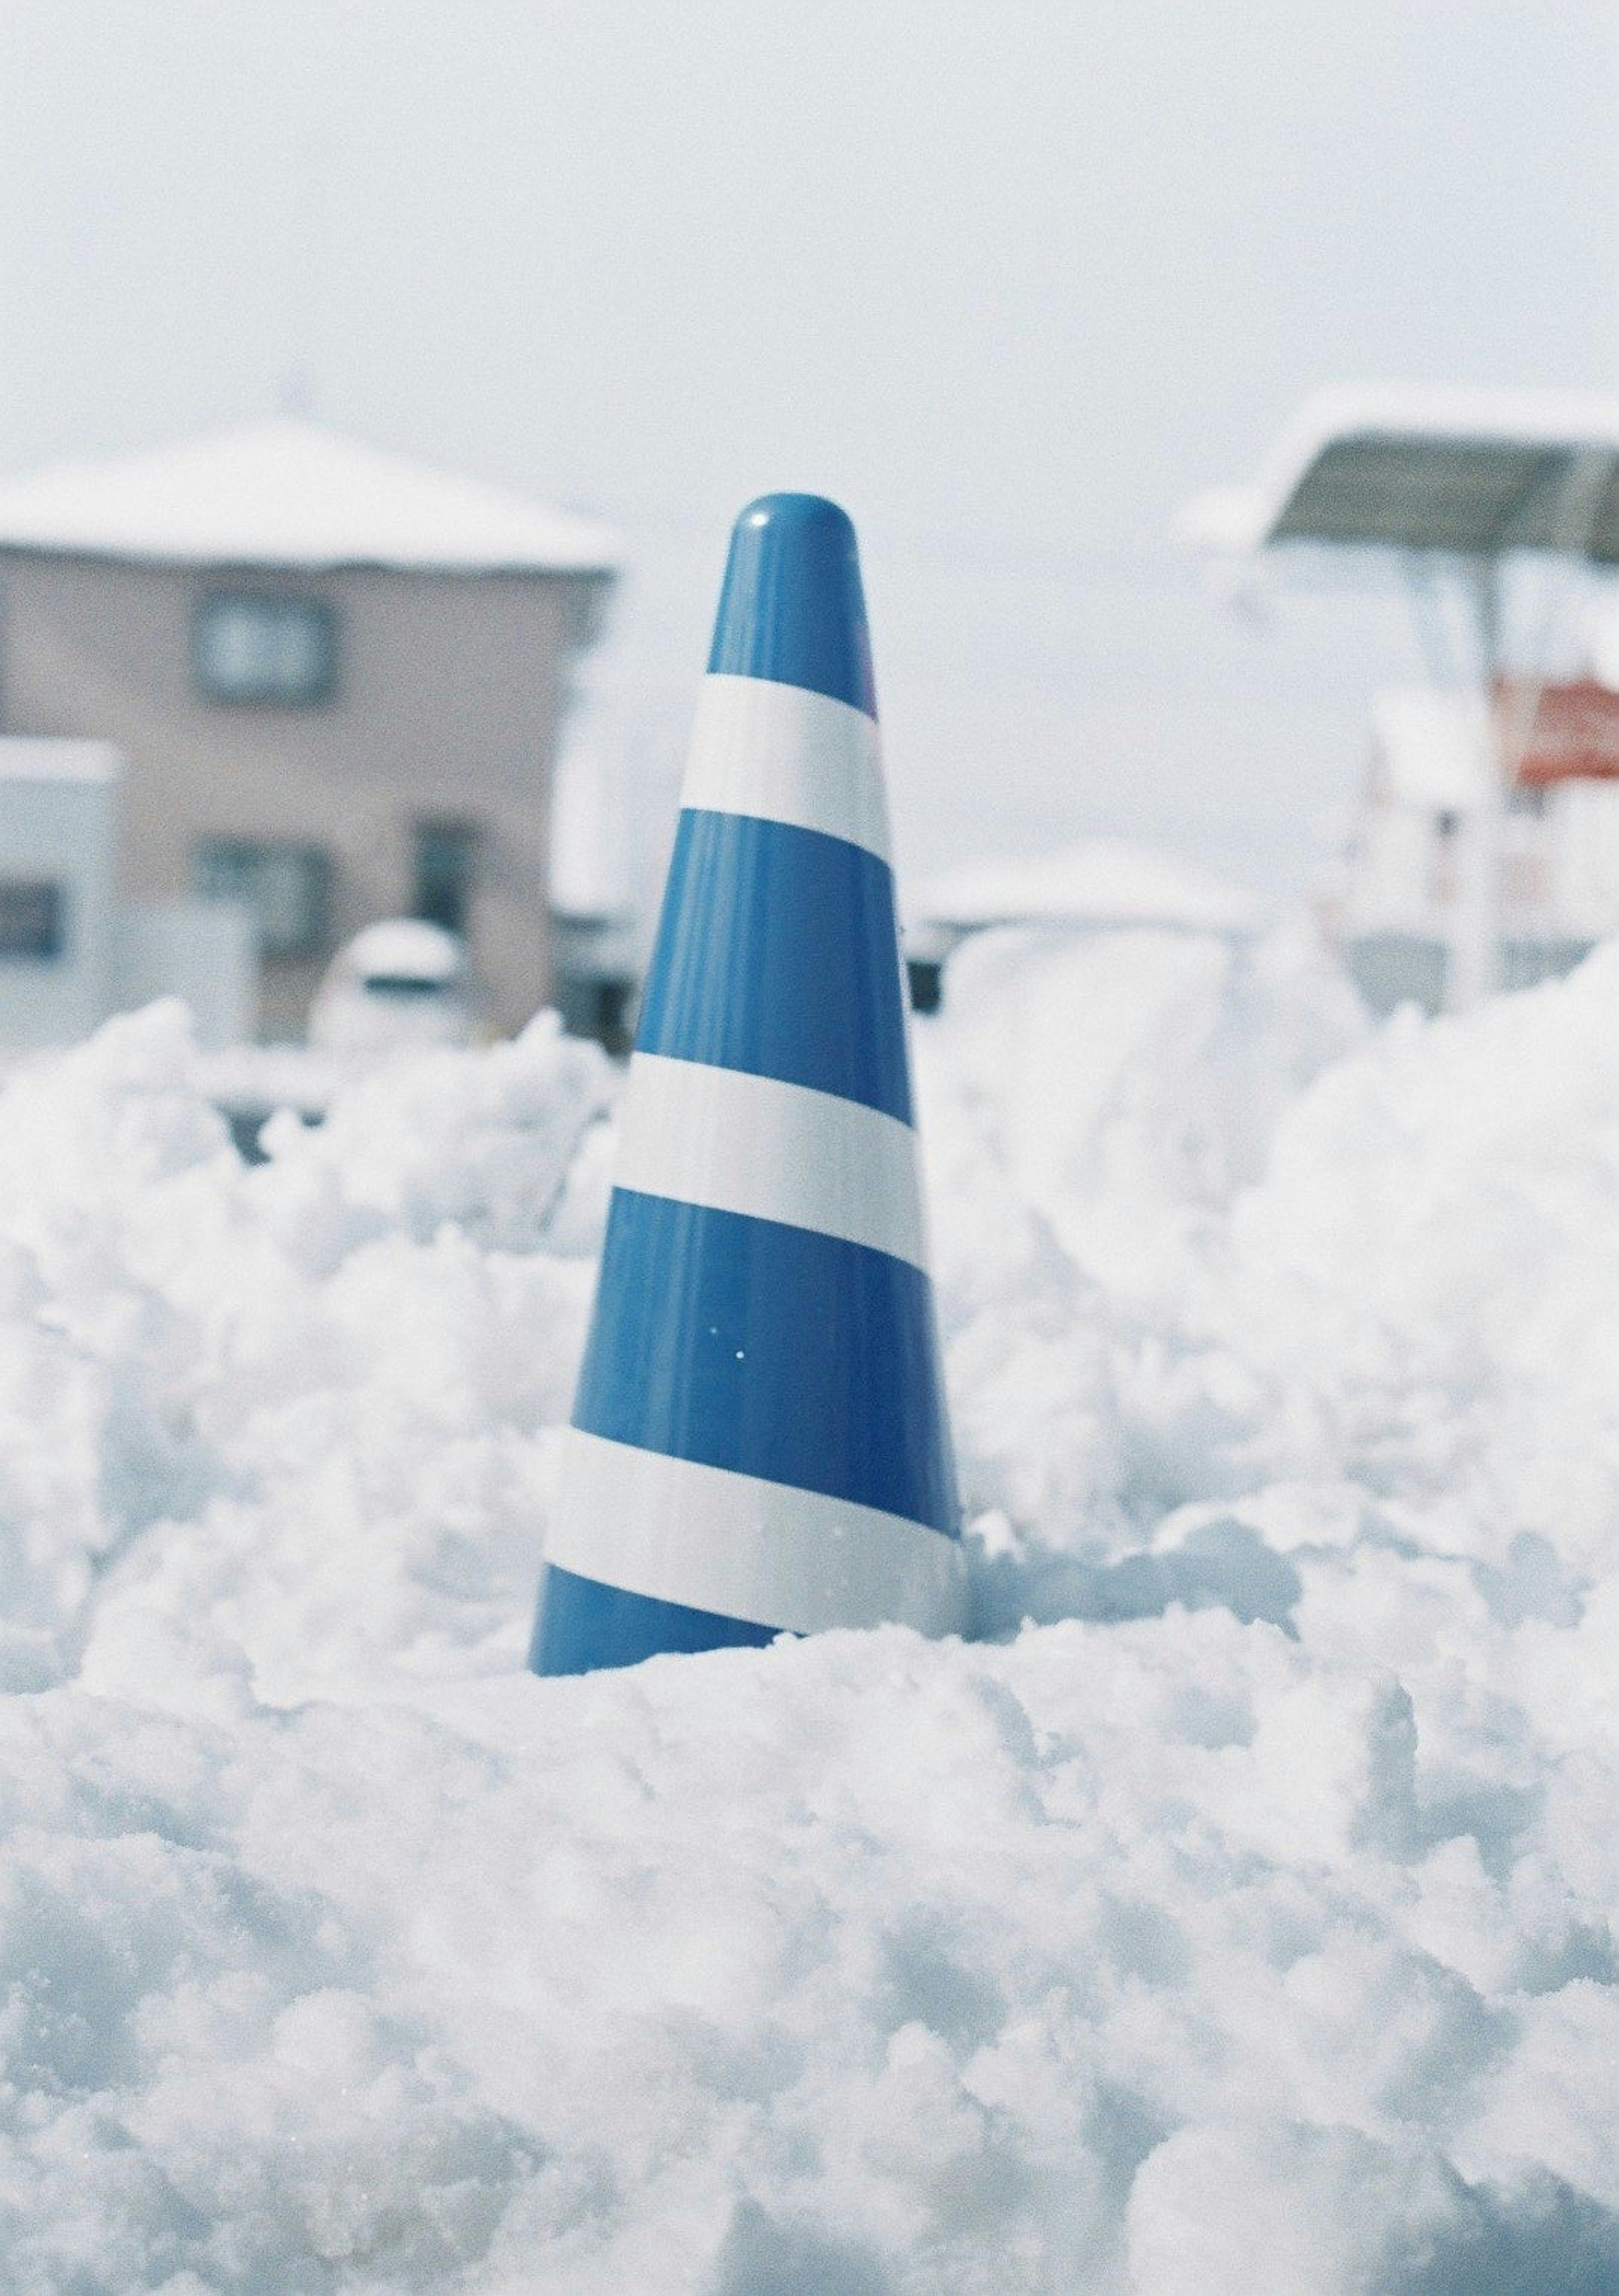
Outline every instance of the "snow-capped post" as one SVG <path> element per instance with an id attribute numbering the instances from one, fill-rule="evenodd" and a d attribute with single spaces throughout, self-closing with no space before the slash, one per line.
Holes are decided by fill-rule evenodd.
<path id="1" fill-rule="evenodd" d="M 552 1676 L 822 1629 L 898 1620 L 942 1634 L 964 1624 L 965 1577 L 920 1199 L 896 913 L 870 652 L 854 532 L 841 509 L 818 496 L 782 494 L 750 504 L 735 526 L 683 795 L 683 808 L 623 1104 L 620 1149 L 596 1299 L 542 1586 L 530 1664 Z"/>

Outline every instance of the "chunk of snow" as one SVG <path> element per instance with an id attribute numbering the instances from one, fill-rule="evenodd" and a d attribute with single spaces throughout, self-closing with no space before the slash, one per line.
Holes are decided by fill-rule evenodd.
<path id="1" fill-rule="evenodd" d="M 613 1071 L 544 1018 L 513 1045 L 434 1054 L 342 1087 L 322 1130 L 274 1126 L 265 1166 L 236 1160 L 176 1009 L 159 1006 L 12 1077 L 0 1094 L 0 1769 L 7 1851 L 0 1866 L 0 2243 L 19 2289 L 390 2292 L 1090 2291 L 1096 2296 L 1607 2288 L 1619 2283 L 1619 947 L 1559 982 L 1452 1021 L 1368 1025 L 1318 947 L 1296 929 L 1239 947 L 1169 934 L 996 933 L 963 955 L 954 1004 L 919 1032 L 919 1090 L 981 1639 L 934 1644 L 890 1628 L 542 1684 L 521 1659 L 605 1204 Z"/>

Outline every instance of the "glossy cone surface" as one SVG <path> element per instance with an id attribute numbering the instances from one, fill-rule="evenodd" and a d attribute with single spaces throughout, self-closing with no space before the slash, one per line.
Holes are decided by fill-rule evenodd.
<path id="1" fill-rule="evenodd" d="M 532 1665 L 545 1675 L 632 1663 L 657 1652 L 767 1642 L 774 1634 L 902 1620 L 936 1633 L 962 1625 L 965 1580 L 917 1168 L 903 980 L 870 653 L 854 529 L 839 508 L 817 497 L 785 495 L 752 504 L 736 527 L 623 1115 L 619 1165 L 535 1634 Z"/>

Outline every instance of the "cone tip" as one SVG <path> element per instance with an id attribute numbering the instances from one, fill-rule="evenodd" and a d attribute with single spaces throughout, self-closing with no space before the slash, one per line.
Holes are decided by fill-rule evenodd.
<path id="1" fill-rule="evenodd" d="M 855 533 L 847 513 L 830 498 L 805 493 L 788 491 L 761 496 L 747 505 L 739 515 L 736 526 L 757 529 L 774 528 L 782 537 L 820 530 L 846 538 L 852 548 Z"/>
<path id="2" fill-rule="evenodd" d="M 877 717 L 869 641 L 854 526 L 844 510 L 823 496 L 789 492 L 760 496 L 742 510 L 734 527 L 709 664 L 710 673 L 756 677 L 808 688 Z"/>

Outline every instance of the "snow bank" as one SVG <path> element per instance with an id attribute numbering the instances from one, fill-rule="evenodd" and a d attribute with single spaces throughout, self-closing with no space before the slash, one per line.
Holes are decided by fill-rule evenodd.
<path id="1" fill-rule="evenodd" d="M 947 1011 L 920 1046 L 943 1316 L 972 1540 L 980 1639 L 937 1645 L 893 1628 L 541 1685 L 519 1665 L 609 1170 L 611 1075 L 543 1021 L 517 1043 L 371 1077 L 314 1133 L 280 1122 L 261 1168 L 235 1160 L 172 1008 L 124 1021 L 0 1095 L 0 2251 L 20 2292 L 437 2292 L 858 2296 L 1087 2290 L 1103 2296 L 1607 2292 L 1619 2283 L 1619 952 L 1461 1022 L 1398 1018 L 1376 1036 L 1310 944 L 1018 933 L 962 952 Z"/>

